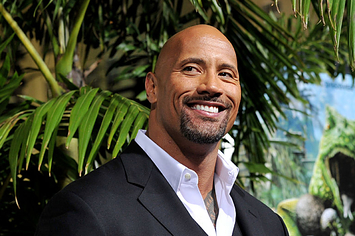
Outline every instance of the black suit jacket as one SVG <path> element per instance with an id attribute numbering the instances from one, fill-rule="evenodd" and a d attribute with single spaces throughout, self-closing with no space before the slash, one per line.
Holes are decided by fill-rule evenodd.
<path id="1" fill-rule="evenodd" d="M 42 214 L 37 228 L 36 235 L 65 236 L 80 235 L 84 236 L 119 235 L 132 236 L 149 235 L 160 236 L 167 235 L 190 236 L 206 235 L 200 226 L 194 221 L 164 177 L 146 154 L 136 143 L 132 143 L 123 154 L 80 179 L 70 184 L 52 198 Z M 286 228 L 281 218 L 266 206 L 243 190 L 235 185 L 232 190 L 231 195 L 236 208 L 236 224 L 233 235 L 254 236 L 281 236 L 288 235 Z"/>

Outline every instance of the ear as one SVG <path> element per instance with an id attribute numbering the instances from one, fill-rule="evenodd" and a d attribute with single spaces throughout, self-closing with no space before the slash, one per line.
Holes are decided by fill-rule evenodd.
<path id="1" fill-rule="evenodd" d="M 148 101 L 152 104 L 156 102 L 157 100 L 157 79 L 153 73 L 151 72 L 150 72 L 146 75 L 145 84 L 145 88 Z"/>

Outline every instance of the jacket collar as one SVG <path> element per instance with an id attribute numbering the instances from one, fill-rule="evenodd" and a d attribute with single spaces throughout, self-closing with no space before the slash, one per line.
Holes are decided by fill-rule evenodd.
<path id="1" fill-rule="evenodd" d="M 150 159 L 140 147 L 133 141 L 121 157 L 127 175 L 127 179 L 130 183 L 141 186 L 143 188 L 142 192 L 138 198 L 138 201 L 172 234 L 173 235 L 206 235 L 200 226 L 194 221 L 169 184 Z"/>
<path id="2" fill-rule="evenodd" d="M 262 226 L 262 222 L 261 221 L 257 210 L 252 206 L 247 203 L 245 199 L 245 194 L 240 188 L 235 185 L 232 190 L 231 195 L 235 206 L 236 212 L 236 222 L 233 235 L 254 236 L 256 235 L 261 236 L 265 236 Z M 239 227 L 239 234 L 237 234 Z"/>

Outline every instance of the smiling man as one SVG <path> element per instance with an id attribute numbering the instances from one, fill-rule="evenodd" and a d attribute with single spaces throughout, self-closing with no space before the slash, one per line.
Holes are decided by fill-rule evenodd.
<path id="1" fill-rule="evenodd" d="M 185 235 L 210 235 L 225 236 L 232 235 L 255 236 L 281 236 L 288 235 L 287 230 L 281 218 L 266 206 L 234 184 L 239 169 L 219 151 L 220 140 L 231 129 L 237 114 L 241 96 L 236 54 L 233 47 L 223 34 L 213 27 L 205 25 L 197 25 L 181 31 L 168 40 L 162 49 L 157 62 L 155 73 L 147 73 L 145 85 L 148 99 L 151 104 L 148 131 L 140 130 L 135 140 L 123 154 L 84 177 L 66 187 L 52 199 L 42 214 L 36 235 Z"/>

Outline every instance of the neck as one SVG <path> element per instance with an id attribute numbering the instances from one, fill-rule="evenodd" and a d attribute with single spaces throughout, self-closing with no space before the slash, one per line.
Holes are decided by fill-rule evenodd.
<path id="1" fill-rule="evenodd" d="M 158 132 L 149 132 L 149 129 L 146 134 L 151 139 L 159 146 L 180 163 L 190 169 L 194 170 L 197 174 L 199 178 L 198 186 L 201 194 L 204 199 L 212 189 L 215 169 L 219 146 L 220 142 L 215 143 L 211 144 L 198 144 L 182 138 L 179 140 L 173 140 L 170 136 L 160 135 L 154 135 Z"/>

